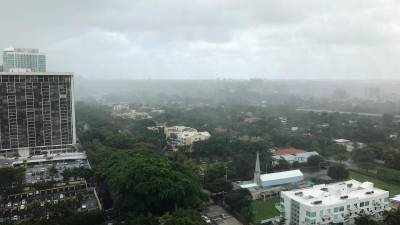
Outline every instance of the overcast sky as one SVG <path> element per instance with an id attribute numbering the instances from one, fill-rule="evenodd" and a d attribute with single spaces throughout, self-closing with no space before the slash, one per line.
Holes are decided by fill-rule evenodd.
<path id="1" fill-rule="evenodd" d="M 13 47 L 36 47 L 47 53 L 48 71 L 71 71 L 86 78 L 121 78 L 126 79 L 159 78 L 168 79 L 183 78 L 188 79 L 241 78 L 245 79 L 255 77 L 273 79 L 324 78 L 328 79 L 341 78 L 361 79 L 400 78 L 400 0 L 340 0 L 336 1 L 314 0 L 172 0 L 1 0 L 0 25 L 0 48 Z"/>

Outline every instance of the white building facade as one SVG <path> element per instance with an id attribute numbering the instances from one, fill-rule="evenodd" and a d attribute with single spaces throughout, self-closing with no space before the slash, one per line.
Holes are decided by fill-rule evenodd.
<path id="1" fill-rule="evenodd" d="M 191 145 L 195 142 L 202 141 L 209 139 L 211 136 L 209 132 L 203 131 L 205 132 L 200 132 L 195 129 L 190 127 L 180 126 L 175 126 L 171 127 L 166 127 L 164 128 L 164 132 L 168 141 L 169 144 L 179 146 L 187 146 Z"/>
<path id="2" fill-rule="evenodd" d="M 273 162 L 274 164 L 278 164 L 280 159 L 286 160 L 288 162 L 292 164 L 292 163 L 296 162 L 301 163 L 305 163 L 307 162 L 309 157 L 314 156 L 319 156 L 319 153 L 314 151 L 310 152 L 306 152 L 291 154 L 280 155 L 272 156 Z"/>
<path id="3" fill-rule="evenodd" d="M 378 219 L 382 217 L 384 211 L 388 209 L 389 201 L 389 192 L 375 187 L 373 183 L 369 182 L 359 182 L 355 180 L 348 181 L 331 184 L 314 185 L 313 187 L 302 189 L 281 192 L 281 216 L 284 220 L 286 225 L 300 225 L 323 224 L 337 223 L 352 224 L 355 218 L 362 215 L 369 215 Z"/>

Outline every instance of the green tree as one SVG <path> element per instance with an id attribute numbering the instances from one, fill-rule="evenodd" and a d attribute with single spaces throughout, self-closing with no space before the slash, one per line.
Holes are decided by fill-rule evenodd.
<path id="1" fill-rule="evenodd" d="M 119 151 L 106 155 L 107 158 L 101 162 L 96 171 L 99 176 L 104 178 L 113 196 L 115 208 L 123 212 L 152 213 L 159 216 L 165 212 L 171 212 L 180 207 L 198 207 L 204 197 L 200 189 L 197 181 L 193 176 L 192 171 L 186 167 L 176 162 L 171 161 L 164 157 L 157 154 L 146 151 L 137 150 L 126 152 Z"/>
<path id="2" fill-rule="evenodd" d="M 348 160 L 349 157 L 347 153 L 339 153 L 335 155 L 334 158 L 336 160 L 340 162 L 340 163 L 344 163 L 342 162 Z"/>
<path id="3" fill-rule="evenodd" d="M 279 158 L 278 163 L 275 167 L 275 169 L 280 170 L 287 170 L 291 168 L 291 164 L 289 162 L 284 159 L 280 159 Z"/>
<path id="4" fill-rule="evenodd" d="M 54 177 L 57 175 L 58 171 L 56 167 L 54 166 L 53 166 L 49 168 L 48 172 L 52 180 L 54 180 Z"/>
<path id="5" fill-rule="evenodd" d="M 129 214 L 125 222 L 126 225 L 160 225 L 158 217 L 153 216 L 149 215 L 147 216 L 135 214 L 133 213 L 134 214 Z"/>
<path id="6" fill-rule="evenodd" d="M 356 218 L 355 219 L 354 224 L 357 225 L 379 225 L 377 224 L 379 223 L 374 220 L 370 218 L 372 217 L 365 215 L 361 215 L 363 216 L 360 216 Z"/>
<path id="7" fill-rule="evenodd" d="M 349 171 L 346 168 L 346 167 L 340 164 L 335 164 L 337 165 L 330 166 L 328 169 L 327 175 L 333 179 L 338 181 L 348 179 L 349 175 Z"/>
<path id="8" fill-rule="evenodd" d="M 314 169 L 318 170 L 320 169 L 320 165 L 323 159 L 318 155 L 312 155 L 314 156 L 310 156 L 307 160 L 307 164 L 311 167 L 316 168 Z"/>
<path id="9" fill-rule="evenodd" d="M 392 209 L 391 211 L 385 211 L 384 220 L 384 224 L 387 225 L 399 225 L 400 223 L 400 208 L 396 209 Z"/>
<path id="10" fill-rule="evenodd" d="M 15 168 L 7 167 L 5 168 L 0 168 L 0 188 L 3 192 L 7 192 L 9 190 L 18 187 L 19 189 L 22 185 L 25 179 L 25 169 L 23 168 Z"/>
<path id="11" fill-rule="evenodd" d="M 228 205 L 230 209 L 243 217 L 248 223 L 252 222 L 254 217 L 252 207 L 252 197 L 250 193 L 247 189 L 240 189 L 229 192 L 226 196 L 225 199 L 226 204 Z"/>
<path id="12" fill-rule="evenodd" d="M 183 209 L 179 209 L 171 215 L 168 214 L 163 216 L 160 218 L 161 224 L 168 225 L 206 225 L 205 221 L 203 221 L 198 211 L 192 210 Z"/>
<path id="13" fill-rule="evenodd" d="M 360 169 L 364 170 L 368 173 L 371 169 L 372 170 L 376 168 L 376 165 L 372 163 L 368 162 L 361 162 L 357 164 Z"/>
<path id="14" fill-rule="evenodd" d="M 370 162 L 376 159 L 376 155 L 373 149 L 372 149 L 368 147 L 367 148 L 357 149 L 352 152 L 352 159 L 356 162 Z"/>

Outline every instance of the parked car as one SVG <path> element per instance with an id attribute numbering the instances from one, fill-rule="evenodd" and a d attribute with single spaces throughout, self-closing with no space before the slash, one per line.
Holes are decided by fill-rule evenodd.
<path id="1" fill-rule="evenodd" d="M 207 224 L 211 224 L 211 221 L 207 216 L 203 215 L 201 217 L 205 223 L 206 222 Z"/>

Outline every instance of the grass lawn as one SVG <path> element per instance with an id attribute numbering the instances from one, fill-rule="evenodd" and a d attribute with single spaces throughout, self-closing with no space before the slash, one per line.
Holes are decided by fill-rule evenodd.
<path id="1" fill-rule="evenodd" d="M 279 203 L 280 199 L 279 197 L 276 197 L 271 199 L 265 200 L 259 200 L 253 201 L 253 209 L 255 218 L 255 222 L 259 222 L 262 220 L 274 217 L 279 215 L 281 213 L 275 208 L 275 204 L 278 203 Z"/>
<path id="2" fill-rule="evenodd" d="M 361 182 L 368 181 L 372 182 L 373 183 L 377 186 L 376 187 L 384 189 L 389 191 L 391 196 L 393 195 L 400 194 L 400 187 L 399 185 L 391 184 L 372 176 L 368 176 L 364 174 L 359 173 L 355 171 L 350 171 L 350 178 L 354 179 Z"/>

